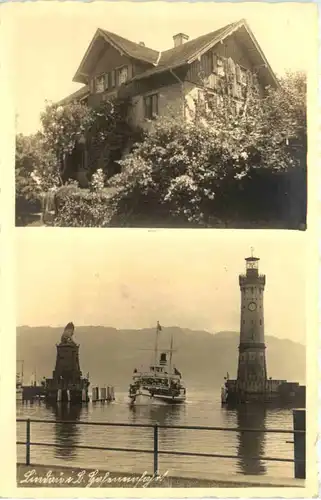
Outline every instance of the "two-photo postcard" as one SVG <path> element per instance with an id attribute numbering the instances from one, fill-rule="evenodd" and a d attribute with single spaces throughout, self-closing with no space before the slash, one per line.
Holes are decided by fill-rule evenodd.
<path id="1" fill-rule="evenodd" d="M 1 445 L 0 494 L 7 498 L 91 498 L 314 497 L 318 495 L 317 455 L 318 431 L 318 196 L 320 188 L 318 152 L 318 20 L 316 3 L 252 2 L 118 1 L 70 1 L 2 2 L 0 6 L 1 191 L 0 240 L 1 311 L 0 414 Z"/>

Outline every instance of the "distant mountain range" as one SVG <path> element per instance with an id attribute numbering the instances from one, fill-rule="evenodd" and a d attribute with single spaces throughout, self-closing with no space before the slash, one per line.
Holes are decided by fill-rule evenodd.
<path id="1" fill-rule="evenodd" d="M 155 333 L 154 329 L 128 330 L 119 330 L 109 327 L 93 326 L 75 328 L 74 340 L 80 345 L 80 364 L 84 375 L 89 372 L 92 385 L 113 385 L 120 390 L 127 390 L 134 369 L 147 364 L 153 359 Z M 197 331 L 175 327 L 162 328 L 159 337 L 159 348 L 169 349 L 171 333 L 174 337 L 174 347 L 177 351 L 173 355 L 173 362 L 181 372 L 189 389 L 219 390 L 227 371 L 231 377 L 236 377 L 238 351 L 239 333 L 231 331 L 224 331 L 213 334 L 203 331 Z M 22 326 L 17 328 L 17 359 L 24 361 L 24 382 L 28 383 L 34 371 L 38 380 L 44 377 L 51 377 L 55 365 L 56 349 L 55 344 L 59 343 L 63 328 L 45 326 L 41 327 Z M 268 375 L 274 378 L 305 383 L 305 347 L 299 343 L 266 335 L 266 350 Z"/>

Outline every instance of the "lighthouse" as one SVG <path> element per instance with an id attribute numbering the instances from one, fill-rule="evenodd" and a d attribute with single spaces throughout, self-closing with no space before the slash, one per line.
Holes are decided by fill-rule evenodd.
<path id="1" fill-rule="evenodd" d="M 241 294 L 240 335 L 238 366 L 237 377 L 237 385 L 239 390 L 246 393 L 265 393 L 267 376 L 265 350 L 266 349 L 264 335 L 264 291 L 266 279 L 264 275 L 259 274 L 259 258 L 253 256 L 253 250 L 252 255 L 245 259 L 246 265 L 246 273 L 239 275 L 239 283 Z"/>
<path id="2" fill-rule="evenodd" d="M 256 402 L 274 404 L 278 407 L 298 406 L 305 407 L 305 387 L 296 382 L 289 382 L 285 380 L 274 379 L 271 377 L 267 378 L 265 334 L 264 336 L 264 292 L 266 280 L 265 275 L 259 273 L 259 258 L 254 256 L 252 248 L 250 257 L 245 258 L 245 273 L 239 275 L 239 283 L 241 295 L 240 330 L 239 352 L 236 378 L 231 380 L 228 374 L 224 379 L 224 385 L 221 389 L 221 405 L 235 406 L 245 403 Z"/>

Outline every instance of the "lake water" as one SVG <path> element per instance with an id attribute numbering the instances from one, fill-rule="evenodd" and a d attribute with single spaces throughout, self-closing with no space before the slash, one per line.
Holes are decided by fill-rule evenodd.
<path id="1" fill-rule="evenodd" d="M 73 421 L 93 421 L 142 424 L 216 426 L 234 428 L 292 429 L 292 411 L 288 409 L 268 409 L 245 406 L 238 410 L 229 410 L 221 407 L 219 394 L 195 392 L 188 393 L 188 401 L 183 405 L 148 405 L 129 408 L 127 393 L 116 393 L 116 401 L 112 403 L 90 403 L 81 407 L 51 407 L 43 403 L 17 403 L 17 418 L 28 418 Z M 275 462 L 257 458 L 262 457 L 293 458 L 293 445 L 285 441 L 292 441 L 292 436 L 288 434 L 194 430 L 170 429 L 159 429 L 159 450 L 212 453 L 235 455 L 235 459 L 178 456 L 165 454 L 159 455 L 159 473 L 168 471 L 170 475 L 209 478 L 222 474 L 237 475 L 241 474 L 266 475 L 273 477 L 293 477 L 293 464 L 285 462 Z M 52 443 L 52 447 L 38 446 L 31 447 L 31 463 L 98 468 L 115 472 L 153 473 L 153 454 L 75 449 L 75 445 L 106 446 L 124 448 L 153 449 L 153 429 L 122 427 L 109 427 L 56 423 L 51 424 L 31 423 L 31 442 Z M 17 440 L 25 441 L 26 423 L 17 423 Z M 25 446 L 17 445 L 18 462 L 25 462 Z"/>

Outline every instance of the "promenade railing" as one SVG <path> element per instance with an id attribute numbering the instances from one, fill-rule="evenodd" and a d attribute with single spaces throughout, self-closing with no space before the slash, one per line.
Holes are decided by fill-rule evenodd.
<path id="1" fill-rule="evenodd" d="M 250 428 L 200 426 L 178 425 L 141 424 L 106 422 L 82 421 L 72 421 L 40 419 L 18 418 L 17 422 L 26 422 L 26 437 L 25 441 L 17 441 L 16 445 L 25 445 L 25 465 L 31 465 L 31 448 L 35 446 L 48 447 L 55 447 L 57 443 L 35 442 L 31 441 L 31 424 L 36 423 L 49 424 L 47 425 L 58 424 L 83 426 L 100 426 L 120 428 L 128 427 L 137 428 L 153 429 L 153 447 L 149 449 L 137 448 L 125 448 L 121 447 L 74 444 L 73 448 L 88 450 L 140 453 L 144 453 L 153 455 L 153 471 L 155 475 L 159 474 L 159 468 L 158 461 L 160 455 L 166 455 L 231 459 L 239 459 L 239 456 L 221 453 L 215 453 L 195 452 L 172 450 L 163 450 L 159 449 L 159 431 L 162 429 L 196 430 L 212 432 L 255 433 L 268 433 L 281 434 L 291 436 L 293 440 L 285 441 L 294 445 L 294 454 L 293 458 L 287 458 L 268 456 L 245 457 L 249 460 L 258 460 L 276 462 L 288 462 L 294 464 L 294 477 L 300 479 L 305 479 L 306 475 L 306 449 L 305 442 L 306 438 L 305 421 L 305 410 L 293 410 L 293 429 L 282 429 Z M 70 447 L 70 445 L 65 445 L 59 444 L 60 447 Z"/>

